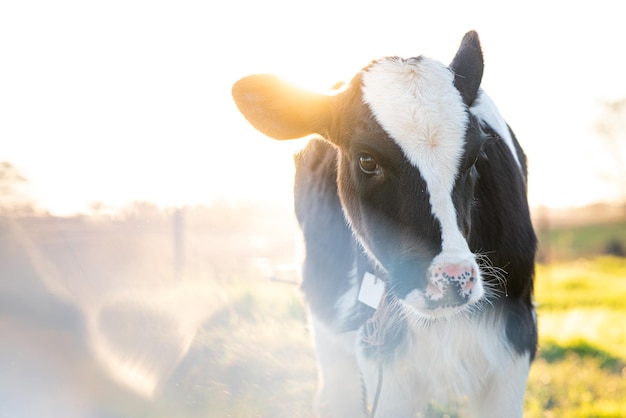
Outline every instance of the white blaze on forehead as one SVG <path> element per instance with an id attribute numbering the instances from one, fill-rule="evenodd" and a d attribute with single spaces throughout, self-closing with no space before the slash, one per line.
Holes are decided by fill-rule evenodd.
<path id="1" fill-rule="evenodd" d="M 453 84 L 453 74 L 449 69 L 439 62 L 426 58 L 404 60 L 397 58 L 391 58 L 374 63 L 363 75 L 363 99 L 372 111 L 377 121 L 395 142 L 399 145 L 410 162 L 418 168 L 428 187 L 432 213 L 440 222 L 442 229 L 442 249 L 444 253 L 450 250 L 466 254 L 470 251 L 458 227 L 456 213 L 451 196 L 465 144 L 465 135 L 469 120 L 465 105 L 460 94 Z"/>

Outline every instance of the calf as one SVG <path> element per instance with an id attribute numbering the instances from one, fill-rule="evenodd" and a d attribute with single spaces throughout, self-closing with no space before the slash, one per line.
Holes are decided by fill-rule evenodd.
<path id="1" fill-rule="evenodd" d="M 267 74 L 243 78 L 233 86 L 233 96 L 239 109 L 254 127 L 273 138 L 284 140 L 318 134 L 296 158 L 295 208 L 306 246 L 302 288 L 310 309 L 321 379 L 317 405 L 320 417 L 413 417 L 428 410 L 429 405 L 460 401 L 470 417 L 521 417 L 527 376 L 537 345 L 537 330 L 532 300 L 536 238 L 531 224 L 526 195 L 526 158 L 516 138 L 487 94 L 480 87 L 483 70 L 482 50 L 476 32 L 467 33 L 449 67 L 424 56 L 411 58 L 387 57 L 371 62 L 342 89 L 326 95 L 301 90 Z"/>

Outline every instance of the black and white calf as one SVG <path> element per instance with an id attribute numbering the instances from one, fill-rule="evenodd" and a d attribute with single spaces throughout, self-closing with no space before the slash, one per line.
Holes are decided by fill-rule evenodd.
<path id="1" fill-rule="evenodd" d="M 459 400 L 470 417 L 521 417 L 527 376 L 537 345 L 537 331 L 532 299 L 536 239 L 530 219 L 526 195 L 526 158 L 516 139 L 489 96 L 480 88 L 484 61 L 476 32 L 467 33 L 449 67 L 423 56 L 405 59 L 391 56 L 371 62 L 343 89 L 324 96 L 292 87 L 274 76 L 258 75 L 243 78 L 233 86 L 233 96 L 242 114 L 260 131 L 279 140 L 319 134 L 296 158 L 295 207 L 306 245 L 302 287 L 311 312 L 321 379 L 318 404 L 321 417 L 361 417 L 373 412 L 376 417 L 414 417 L 432 402 L 443 404 Z"/>

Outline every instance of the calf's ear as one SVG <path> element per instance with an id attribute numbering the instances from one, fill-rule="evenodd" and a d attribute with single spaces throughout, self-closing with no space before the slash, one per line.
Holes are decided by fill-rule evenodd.
<path id="1" fill-rule="evenodd" d="M 273 75 L 253 75 L 241 79 L 233 85 L 232 94 L 235 102 L 239 110 L 254 127 L 263 133 L 273 138 L 281 140 L 294 139 L 317 133 L 324 136 L 330 121 L 330 97 L 298 88 Z"/>
<path id="2" fill-rule="evenodd" d="M 471 106 L 475 99 L 483 76 L 484 62 L 480 42 L 478 35 L 475 31 L 469 31 L 463 38 L 460 46 L 455 56 L 450 65 L 450 67 L 454 73 L 454 84 L 461 94 L 464 102 L 467 106 Z"/>

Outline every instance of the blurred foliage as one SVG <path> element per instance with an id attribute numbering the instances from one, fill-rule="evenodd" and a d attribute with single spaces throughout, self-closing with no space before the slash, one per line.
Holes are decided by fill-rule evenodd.
<path id="1" fill-rule="evenodd" d="M 17 168 L 10 163 L 5 161 L 0 161 L 0 216 L 15 215 L 21 216 L 26 215 L 32 215 L 35 211 L 35 206 L 33 201 L 25 190 L 28 183 L 27 179 L 21 174 Z"/>
<path id="2" fill-rule="evenodd" d="M 602 162 L 602 168 L 600 174 L 603 179 L 613 185 L 617 188 L 617 192 L 622 202 L 626 202 L 626 98 L 614 101 L 605 101 L 601 103 L 602 107 L 602 112 L 595 125 L 596 131 L 604 142 L 604 154 Z"/>
<path id="3" fill-rule="evenodd" d="M 611 255 L 623 257 L 626 246 L 626 220 L 616 221 L 616 222 L 588 224 L 573 226 L 563 226 L 537 231 L 540 244 L 539 253 L 540 260 L 550 261 L 567 260 L 574 260 L 584 257 L 594 257 L 600 255 Z"/>

